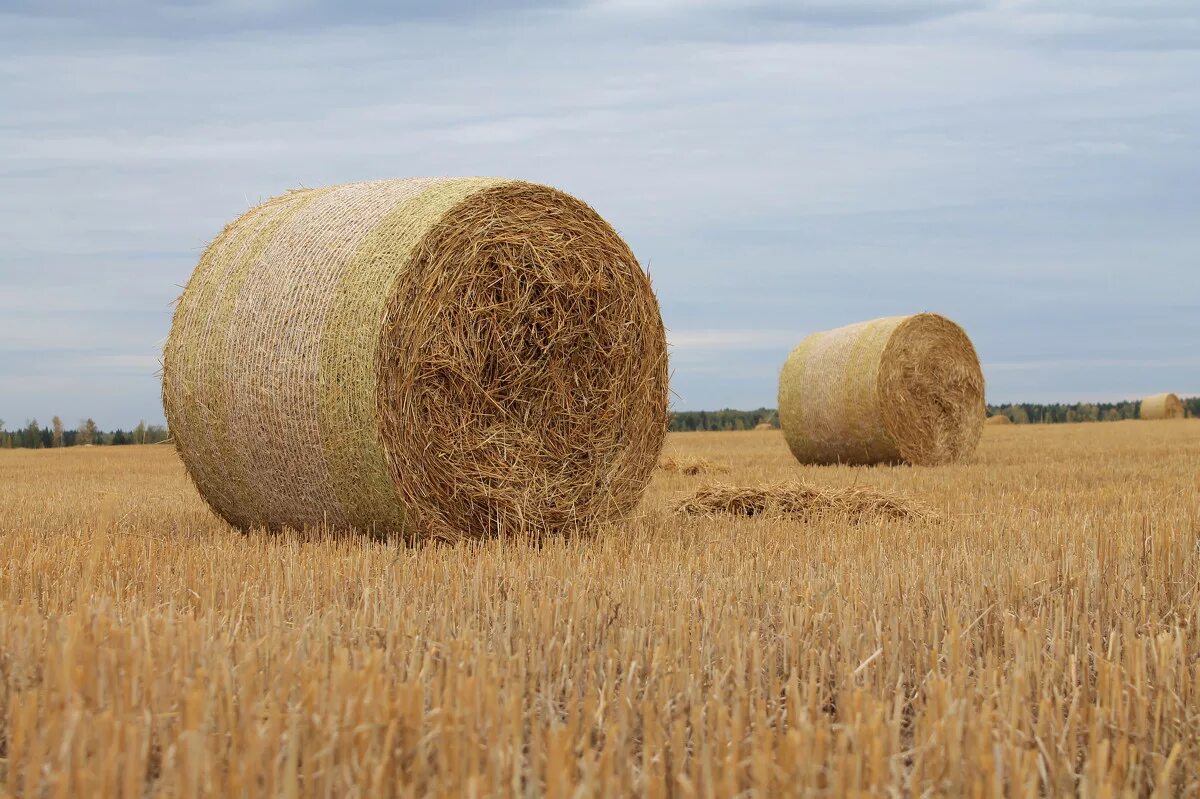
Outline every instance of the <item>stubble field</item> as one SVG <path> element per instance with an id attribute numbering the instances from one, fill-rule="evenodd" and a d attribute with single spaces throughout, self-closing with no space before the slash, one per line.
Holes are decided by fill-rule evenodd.
<path id="1" fill-rule="evenodd" d="M 637 517 L 589 540 L 415 546 L 308 533 L 241 535 L 209 514 L 171 449 L 163 446 L 0 452 L 0 796 L 236 796 L 741 795 L 1193 796 L 1200 793 L 1200 483 L 1200 420 L 990 428 L 971 463 L 950 467 L 801 467 L 792 460 L 778 431 L 672 435 L 666 455 L 708 458 L 731 468 L 718 475 L 657 474 Z M 901 493 L 941 513 L 935 522 L 685 518 L 670 515 L 670 500 L 708 482 L 761 483 L 799 478 L 827 485 L 867 485 Z"/>

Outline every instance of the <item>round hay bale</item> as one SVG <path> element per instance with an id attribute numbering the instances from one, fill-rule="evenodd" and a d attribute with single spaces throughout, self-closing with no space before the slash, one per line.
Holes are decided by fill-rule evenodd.
<path id="1" fill-rule="evenodd" d="M 1140 403 L 1139 412 L 1139 418 L 1146 420 L 1154 420 L 1184 418 L 1185 410 L 1181 400 L 1175 393 L 1161 393 L 1143 398 Z"/>
<path id="2" fill-rule="evenodd" d="M 176 446 L 197 489 L 218 514 L 240 529 L 324 527 L 451 539 L 513 533 L 536 536 L 585 531 L 634 507 L 650 478 L 666 435 L 668 393 L 665 331 L 649 279 L 626 244 L 592 208 L 555 188 L 493 178 L 413 178 L 292 191 L 245 212 L 208 246 L 178 302 L 163 361 L 163 402 Z"/>
<path id="3" fill-rule="evenodd" d="M 755 425 L 754 430 L 762 431 L 773 430 L 774 426 L 769 422 L 761 422 Z"/>
<path id="4" fill-rule="evenodd" d="M 1011 420 L 1008 416 L 1001 414 L 986 417 L 984 424 L 992 426 L 1013 424 Z"/>
<path id="5" fill-rule="evenodd" d="M 920 465 L 935 465 L 961 460 L 973 451 L 981 435 L 985 413 L 983 376 L 975 350 L 965 332 L 951 320 L 934 313 L 882 318 L 810 335 L 789 356 L 780 374 L 779 407 L 781 426 L 793 454 L 803 463 L 867 464 L 902 461 Z"/>

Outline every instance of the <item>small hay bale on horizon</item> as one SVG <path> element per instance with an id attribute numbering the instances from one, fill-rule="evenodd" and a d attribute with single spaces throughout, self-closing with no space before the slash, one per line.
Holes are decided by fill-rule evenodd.
<path id="1" fill-rule="evenodd" d="M 1002 414 L 995 414 L 997 415 L 990 416 L 985 419 L 985 424 L 991 426 L 1000 426 L 1012 424 L 1012 420 L 1006 415 Z"/>
<path id="2" fill-rule="evenodd" d="M 1176 394 L 1167 392 L 1148 396 L 1140 400 L 1139 411 L 1139 418 L 1145 420 L 1156 420 L 1185 418 L 1185 411 L 1182 401 Z"/>
<path id="3" fill-rule="evenodd" d="M 764 421 L 757 424 L 754 428 L 755 431 L 773 430 L 776 428 L 769 422 Z"/>
<path id="4" fill-rule="evenodd" d="M 230 223 L 205 250 L 176 307 L 163 358 L 163 403 L 175 445 L 195 486 L 214 511 L 238 529 L 320 528 L 448 539 L 514 534 L 534 537 L 587 531 L 634 508 L 652 475 L 668 426 L 667 348 L 661 314 L 648 277 L 624 241 L 589 205 L 550 187 L 499 178 L 411 178 L 297 190 L 264 202 Z"/>
<path id="5" fill-rule="evenodd" d="M 800 481 L 754 486 L 738 486 L 719 484 L 705 486 L 675 501 L 672 511 L 678 515 L 701 516 L 729 515 L 749 517 L 761 516 L 806 519 L 834 516 L 859 521 L 870 518 L 932 521 L 940 518 L 937 513 L 900 495 L 865 486 L 839 487 L 824 487 Z"/>
<path id="6" fill-rule="evenodd" d="M 947 318 L 930 312 L 907 316 L 884 317 L 810 335 L 792 351 L 782 369 L 779 382 L 779 417 L 789 447 L 800 463 L 858 465 L 903 462 L 919 465 L 939 465 L 963 460 L 973 452 L 981 436 L 985 415 L 984 380 L 975 348 L 962 328 Z"/>

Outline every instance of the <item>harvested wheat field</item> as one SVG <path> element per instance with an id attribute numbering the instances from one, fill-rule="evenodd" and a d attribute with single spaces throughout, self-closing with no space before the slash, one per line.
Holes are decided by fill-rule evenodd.
<path id="1" fill-rule="evenodd" d="M 636 518 L 591 539 L 400 544 L 308 533 L 237 533 L 206 508 L 172 449 L 153 446 L 0 452 L 0 792 L 14 796 L 766 796 L 786 794 L 821 796 L 1195 796 L 1200 790 L 1200 513 L 1197 490 L 1200 420 L 1168 420 L 1151 426 L 1140 422 L 989 428 L 967 462 L 938 468 L 801 466 L 778 433 L 694 433 L 669 436 L 665 455 L 728 464 L 719 482 L 744 487 L 799 483 L 904 497 L 938 515 L 676 515 L 674 505 L 710 478 L 656 470 Z"/>

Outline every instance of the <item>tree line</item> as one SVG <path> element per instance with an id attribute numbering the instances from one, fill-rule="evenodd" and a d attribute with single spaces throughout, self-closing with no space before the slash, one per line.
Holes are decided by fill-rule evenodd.
<path id="1" fill-rule="evenodd" d="M 1116 421 L 1139 418 L 1140 400 L 1127 400 L 1113 403 L 1077 403 L 1071 404 L 1055 403 L 1051 404 L 1023 403 L 1004 405 L 987 405 L 988 415 L 1006 415 L 1013 423 L 1059 423 L 1105 421 Z M 1200 417 L 1200 396 L 1182 399 L 1186 417 Z"/>
<path id="2" fill-rule="evenodd" d="M 766 422 L 775 427 L 779 427 L 778 412 L 774 409 L 761 408 L 751 411 L 724 409 L 716 411 L 680 411 L 672 414 L 669 429 L 674 432 L 685 431 L 720 431 L 753 429 L 761 423 Z"/>
<path id="3" fill-rule="evenodd" d="M 147 425 L 142 421 L 132 430 L 100 431 L 92 419 L 81 420 L 75 429 L 66 429 L 60 417 L 54 416 L 48 426 L 42 427 L 36 419 L 27 421 L 24 427 L 11 431 L 5 429 L 4 421 L 0 419 L 0 449 L 15 448 L 47 448 L 89 445 L 120 445 L 161 443 L 169 438 L 167 427 L 160 425 Z M 1138 418 L 1139 401 L 1128 400 L 1114 403 L 1096 403 L 1052 404 L 1024 403 L 987 406 L 988 415 L 1006 415 L 1015 423 L 1061 423 L 1095 421 L 1115 421 Z M 763 422 L 779 428 L 778 410 L 768 408 L 759 408 L 755 410 L 678 411 L 672 414 L 669 427 L 670 431 L 728 431 L 753 429 Z M 1186 416 L 1200 418 L 1200 397 L 1183 398 Z"/>
<path id="4" fill-rule="evenodd" d="M 0 419 L 0 449 L 25 448 L 34 449 L 76 446 L 103 446 L 159 443 L 168 439 L 169 435 L 167 428 L 161 425 L 147 425 L 142 420 L 130 431 L 119 429 L 105 432 L 100 430 L 91 418 L 81 420 L 76 428 L 67 430 L 59 416 L 54 416 L 48 426 L 41 426 L 36 419 L 28 420 L 23 427 L 10 431 L 5 429 L 4 421 Z"/>
<path id="5" fill-rule="evenodd" d="M 1004 415 L 1017 424 L 1038 423 L 1062 423 L 1096 421 L 1115 421 L 1138 418 L 1140 400 L 1128 400 L 1112 403 L 1055 403 L 1051 404 L 1025 403 L 987 406 L 988 415 Z M 723 431 L 752 429 L 763 421 L 779 428 L 777 409 L 759 408 L 751 411 L 724 409 L 716 411 L 679 411 L 672 414 L 669 429 L 674 432 L 687 431 Z M 1200 396 L 1182 399 L 1187 417 L 1200 417 Z"/>

